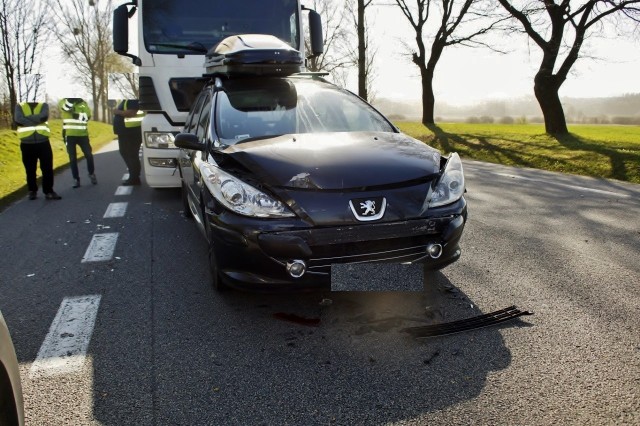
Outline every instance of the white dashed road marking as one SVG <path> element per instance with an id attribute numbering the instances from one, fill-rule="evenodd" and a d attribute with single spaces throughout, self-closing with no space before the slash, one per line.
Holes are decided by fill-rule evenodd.
<path id="1" fill-rule="evenodd" d="M 118 202 L 116 203 L 110 203 L 103 217 L 104 218 L 111 218 L 124 217 L 127 208 L 128 202 Z"/>
<path id="2" fill-rule="evenodd" d="M 101 298 L 100 294 L 77 297 L 64 298 L 46 337 L 30 370 L 30 377 L 48 376 L 73 373 L 79 371 L 84 365 L 86 354 L 92 334 Z"/>
<path id="3" fill-rule="evenodd" d="M 81 262 L 83 263 L 88 262 L 107 261 L 112 259 L 118 237 L 118 233 L 106 233 L 102 234 L 95 234 L 90 243 Z"/>
<path id="4" fill-rule="evenodd" d="M 133 188 L 132 186 L 118 186 L 118 187 L 115 193 L 116 196 L 128 195 L 132 194 Z"/>

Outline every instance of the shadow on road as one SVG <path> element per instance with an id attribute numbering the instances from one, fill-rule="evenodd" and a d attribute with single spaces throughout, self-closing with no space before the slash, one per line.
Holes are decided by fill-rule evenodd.
<path id="1" fill-rule="evenodd" d="M 243 425 L 276 424 L 381 424 L 415 418 L 474 398 L 483 390 L 490 372 L 506 368 L 512 360 L 498 328 L 489 328 L 443 337 L 415 340 L 402 331 L 404 327 L 466 318 L 481 313 L 441 272 L 428 275 L 430 281 L 424 292 L 358 292 L 295 294 L 285 295 L 232 292 L 217 294 L 203 282 L 194 282 L 185 275 L 174 279 L 172 285 L 157 285 L 155 313 L 154 376 L 151 383 L 154 401 L 153 424 L 232 424 Z M 121 424 L 126 419 L 136 419 L 135 424 L 148 423 L 135 412 L 140 396 L 127 391 L 129 377 L 114 378 L 120 372 L 102 369 L 101 359 L 115 356 L 108 353 L 94 353 L 95 383 L 94 415 L 102 424 Z M 523 325 L 519 320 L 502 327 Z M 119 395 L 116 400 L 102 395 Z"/>

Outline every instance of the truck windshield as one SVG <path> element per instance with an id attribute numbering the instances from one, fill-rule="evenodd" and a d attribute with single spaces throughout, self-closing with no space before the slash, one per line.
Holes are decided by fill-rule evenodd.
<path id="1" fill-rule="evenodd" d="M 241 34 L 267 34 L 276 36 L 296 49 L 300 49 L 299 42 L 298 13 L 297 0 L 236 0 L 232 1 L 218 0 L 144 0 L 142 5 L 143 33 L 145 48 L 152 54 L 203 54 L 226 37 Z"/>
<path id="2" fill-rule="evenodd" d="M 380 114 L 357 96 L 324 82 L 305 79 L 264 78 L 260 79 L 245 78 L 226 82 L 224 91 L 218 94 L 216 133 L 224 145 L 232 145 L 245 141 L 286 134 L 332 132 L 394 132 L 392 125 Z"/>

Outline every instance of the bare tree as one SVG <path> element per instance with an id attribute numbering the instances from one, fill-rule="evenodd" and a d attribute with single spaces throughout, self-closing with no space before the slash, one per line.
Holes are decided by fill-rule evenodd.
<path id="1" fill-rule="evenodd" d="M 374 77 L 373 59 L 376 53 L 377 49 L 373 46 L 369 29 L 369 22 L 367 18 L 367 9 L 371 6 L 375 6 L 372 0 L 357 0 L 355 9 L 351 0 L 347 0 L 347 7 L 353 27 L 357 36 L 357 45 L 355 48 L 351 47 L 349 51 L 349 56 L 358 72 L 358 95 L 362 98 L 370 101 L 372 96 L 372 88 Z"/>
<path id="2" fill-rule="evenodd" d="M 112 89 L 122 97 L 122 99 L 135 99 L 139 98 L 139 81 L 137 73 L 127 72 L 120 73 L 111 73 L 109 79 L 109 83 Z"/>
<path id="3" fill-rule="evenodd" d="M 41 45 L 45 43 L 47 35 L 45 24 L 46 13 L 40 2 L 31 3 L 20 0 L 0 0 L 0 43 L 3 79 L 8 93 L 8 106 L 10 110 L 12 124 L 15 128 L 13 117 L 15 106 L 20 100 L 27 101 L 35 100 L 39 90 L 42 90 L 40 70 L 41 64 L 39 55 L 42 50 Z M 33 74 L 37 77 L 27 77 Z"/>
<path id="4" fill-rule="evenodd" d="M 417 49 L 412 52 L 411 56 L 412 62 L 418 66 L 421 76 L 423 113 L 421 122 L 426 125 L 434 124 L 434 115 L 435 97 L 433 87 L 433 80 L 436 67 L 446 47 L 454 45 L 473 47 L 482 46 L 492 48 L 482 41 L 482 36 L 496 28 L 505 19 L 494 15 L 495 8 L 491 2 L 482 0 L 415 0 L 414 4 L 410 5 L 408 0 L 394 0 L 415 31 L 415 40 Z M 428 36 L 433 39 L 429 52 L 425 43 L 427 22 L 434 21 L 435 34 Z"/>
<path id="5" fill-rule="evenodd" d="M 53 33 L 60 43 L 65 60 L 72 66 L 78 79 L 91 95 L 96 117 L 101 120 L 105 120 L 108 116 L 108 86 L 109 74 L 116 71 L 121 72 L 125 69 L 122 58 L 113 51 L 111 41 L 112 37 L 111 22 L 113 7 L 111 0 L 104 1 L 96 0 L 49 0 L 56 19 L 52 28 Z"/>
<path id="6" fill-rule="evenodd" d="M 313 0 L 311 7 L 321 15 L 323 24 L 324 36 L 324 51 L 321 55 L 309 59 L 307 65 L 308 71 L 326 71 L 330 73 L 338 72 L 351 64 L 348 51 L 349 39 L 351 35 L 348 29 L 345 25 L 346 16 L 344 7 L 344 3 L 340 0 L 333 0 L 319 1 Z M 310 52 L 310 47 L 308 44 L 309 37 L 305 37 L 306 48 Z"/>
<path id="7" fill-rule="evenodd" d="M 507 11 L 521 24 L 524 31 L 542 51 L 542 61 L 534 79 L 534 92 L 543 113 L 546 132 L 550 134 L 568 134 L 565 116 L 559 96 L 559 90 L 579 56 L 580 50 L 587 36 L 587 32 L 593 29 L 606 18 L 610 19 L 615 16 L 632 19 L 636 21 L 640 18 L 640 0 L 590 0 L 579 2 L 548 0 L 541 2 L 525 2 L 517 7 L 512 0 L 498 0 Z"/>

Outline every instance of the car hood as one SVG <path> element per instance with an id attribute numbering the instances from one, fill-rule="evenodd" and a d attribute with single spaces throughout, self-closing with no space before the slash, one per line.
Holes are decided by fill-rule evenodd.
<path id="1" fill-rule="evenodd" d="M 336 190 L 353 189 L 362 189 L 430 179 L 440 171 L 440 152 L 421 142 L 400 133 L 360 132 L 322 133 L 287 135 L 241 143 L 225 148 L 222 154 L 231 158 L 248 170 L 261 182 L 274 187 Z"/>

